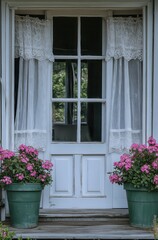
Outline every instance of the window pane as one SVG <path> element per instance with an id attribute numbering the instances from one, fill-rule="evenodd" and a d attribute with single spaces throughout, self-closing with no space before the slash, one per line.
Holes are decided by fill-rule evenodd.
<path id="1" fill-rule="evenodd" d="M 54 17 L 53 20 L 53 53 L 56 55 L 77 55 L 77 18 L 75 17 Z"/>
<path id="2" fill-rule="evenodd" d="M 100 60 L 85 60 L 87 61 L 82 61 L 81 66 L 81 97 L 84 98 L 102 98 L 102 61 Z"/>
<path id="3" fill-rule="evenodd" d="M 73 103 L 69 102 L 68 103 L 58 102 L 54 102 L 52 105 L 52 118 L 53 122 L 52 127 L 53 125 L 52 134 L 52 140 L 55 141 L 68 141 L 68 142 L 77 140 L 77 103 Z"/>
<path id="4" fill-rule="evenodd" d="M 84 17 L 82 18 L 81 19 L 81 54 L 84 55 L 102 55 L 102 18 L 92 17 Z"/>
<path id="5" fill-rule="evenodd" d="M 52 83 L 53 89 L 53 98 L 76 98 L 77 96 L 77 62 L 75 61 L 69 60 L 63 61 L 65 60 L 62 60 L 54 62 L 53 69 L 53 85 Z"/>
<path id="6" fill-rule="evenodd" d="M 102 140 L 101 137 L 102 116 L 102 103 L 82 103 L 81 106 L 81 141 L 84 142 L 96 141 L 100 142 Z"/>

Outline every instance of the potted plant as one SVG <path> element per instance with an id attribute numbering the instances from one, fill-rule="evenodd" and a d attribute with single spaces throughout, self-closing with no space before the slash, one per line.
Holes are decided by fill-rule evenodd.
<path id="1" fill-rule="evenodd" d="M 39 208 L 40 204 L 41 192 L 45 185 L 51 184 L 52 180 L 51 173 L 53 164 L 48 160 L 42 160 L 38 158 L 38 151 L 30 146 L 28 146 L 21 144 L 18 149 L 18 153 L 0 148 L 0 160 L 2 161 L 1 165 L 0 182 L 1 186 L 7 191 L 7 193 L 11 223 L 13 227 L 22 228 L 32 228 L 37 226 L 38 222 Z"/>
<path id="2" fill-rule="evenodd" d="M 112 183 L 123 184 L 126 191 L 129 212 L 129 216 L 130 224 L 133 226 L 148 228 L 152 227 L 154 215 L 158 215 L 158 145 L 153 137 L 148 138 L 148 145 L 138 144 L 133 143 L 129 150 L 128 154 L 124 153 L 124 154 L 120 156 L 120 161 L 114 163 L 114 171 L 110 175 L 110 180 Z"/>

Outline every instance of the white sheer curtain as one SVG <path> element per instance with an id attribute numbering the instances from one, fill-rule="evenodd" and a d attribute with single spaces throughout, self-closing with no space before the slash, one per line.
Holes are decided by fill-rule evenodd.
<path id="1" fill-rule="evenodd" d="M 111 70 L 112 72 L 108 75 L 112 77 L 109 79 L 112 83 L 111 102 L 110 125 L 109 144 L 109 148 L 110 152 L 116 151 L 117 152 L 124 151 L 128 150 L 132 143 L 140 143 L 142 136 L 142 69 L 143 35 L 142 18 L 112 18 L 112 17 L 107 20 L 107 49 L 106 60 L 111 62 L 112 67 Z"/>
<path id="2" fill-rule="evenodd" d="M 37 148 L 45 148 L 46 144 L 48 112 L 48 104 L 47 100 L 48 92 L 48 83 L 51 78 L 51 70 L 53 58 L 52 50 L 51 33 L 50 22 L 46 20 L 40 20 L 37 18 L 26 17 L 22 17 L 16 16 L 15 23 L 15 54 L 16 58 L 19 58 L 19 72 L 17 102 L 15 121 L 15 148 L 17 148 L 20 144 L 24 144 L 33 146 Z"/>

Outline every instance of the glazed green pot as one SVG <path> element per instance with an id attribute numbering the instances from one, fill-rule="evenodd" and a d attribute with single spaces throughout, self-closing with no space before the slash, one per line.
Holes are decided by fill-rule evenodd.
<path id="1" fill-rule="evenodd" d="M 143 188 L 135 188 L 130 184 L 124 184 L 124 188 L 126 191 L 128 205 L 129 213 L 129 217 L 130 223 L 132 226 L 144 228 L 151 228 L 153 225 L 154 214 L 158 216 L 158 191 L 153 191 L 149 192 L 147 189 Z"/>
<path id="2" fill-rule="evenodd" d="M 7 196 L 8 200 L 10 217 L 11 221 L 11 225 L 16 228 L 33 228 L 37 226 L 38 224 L 39 209 L 41 196 L 42 187 L 41 184 L 36 184 L 32 183 L 26 184 L 14 183 L 16 184 L 11 184 L 7 186 L 6 185 Z"/>

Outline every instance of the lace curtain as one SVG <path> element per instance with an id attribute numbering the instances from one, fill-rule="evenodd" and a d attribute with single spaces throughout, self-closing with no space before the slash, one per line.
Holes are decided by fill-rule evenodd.
<path id="1" fill-rule="evenodd" d="M 51 78 L 51 70 L 53 58 L 52 49 L 52 44 L 50 35 L 51 33 L 50 22 L 46 20 L 40 20 L 37 18 L 26 17 L 22 17 L 16 16 L 15 23 L 15 54 L 16 58 L 19 58 L 19 71 L 16 114 L 15 119 L 15 149 L 21 144 L 31 145 L 35 147 L 44 149 L 46 145 L 47 127 L 48 111 L 47 107 L 48 87 L 48 82 Z"/>
<path id="2" fill-rule="evenodd" d="M 143 35 L 142 18 L 109 18 L 107 21 L 107 50 L 106 59 L 111 62 L 112 67 L 109 75 L 112 78 L 107 80 L 112 82 L 111 103 L 109 144 L 110 152 L 119 152 L 128 150 L 132 143 L 140 143 L 142 136 L 142 73 L 142 69 L 143 39 Z"/>
<path id="3" fill-rule="evenodd" d="M 143 47 L 143 25 L 142 18 L 136 18 L 128 17 L 130 18 L 116 17 L 111 17 L 107 19 L 107 45 L 106 60 L 110 60 L 111 58 L 118 59 L 122 57 L 128 61 L 132 59 L 137 59 L 142 60 L 142 56 L 143 50 L 142 45 Z"/>

